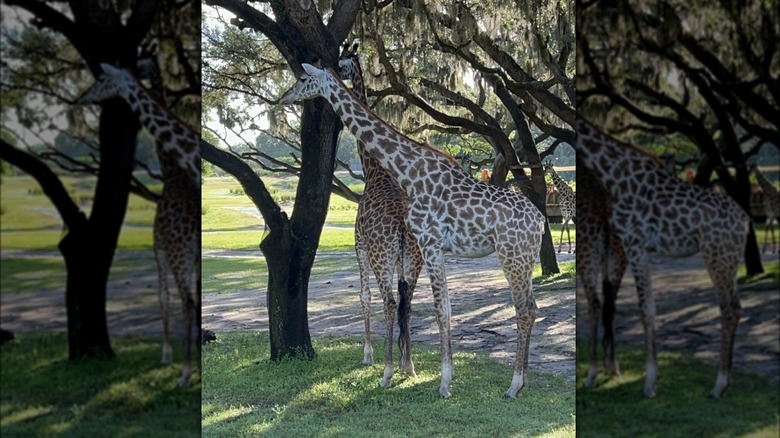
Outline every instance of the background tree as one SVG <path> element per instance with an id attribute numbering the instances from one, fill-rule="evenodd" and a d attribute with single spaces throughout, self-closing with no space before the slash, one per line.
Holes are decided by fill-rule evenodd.
<path id="1" fill-rule="evenodd" d="M 199 3 L 145 0 L 117 4 L 94 0 L 65 2 L 58 1 L 6 0 L 3 9 L 2 60 L 3 132 L 15 141 L 0 143 L 0 157 L 36 178 L 61 215 L 67 232 L 58 244 L 67 268 L 66 296 L 69 354 L 71 361 L 87 356 L 113 357 L 106 322 L 106 284 L 131 190 L 153 200 L 155 196 L 132 172 L 137 163 L 134 159 L 140 125 L 129 107 L 118 99 L 102 103 L 96 129 L 92 112 L 97 108 L 74 105 L 78 94 L 91 84 L 104 62 L 131 69 L 135 68 L 140 43 L 151 35 L 159 40 L 163 77 L 175 101 L 177 114 L 197 127 L 199 83 Z M 65 189 L 54 169 L 92 174 L 96 179 L 94 201 L 89 215 L 84 214 Z"/>
<path id="2" fill-rule="evenodd" d="M 689 154 L 695 146 L 696 175 L 693 183 L 709 185 L 714 173 L 725 190 L 748 212 L 750 196 L 749 174 L 746 163 L 763 146 L 776 149 L 780 143 L 780 51 L 780 13 L 775 2 L 756 0 L 740 3 L 735 2 L 618 0 L 614 1 L 577 1 L 580 18 L 578 28 L 578 111 L 617 137 L 633 137 L 642 146 L 646 137 L 667 144 L 667 151 L 681 155 Z M 746 251 L 747 272 L 751 274 L 764 272 L 752 225 Z"/>

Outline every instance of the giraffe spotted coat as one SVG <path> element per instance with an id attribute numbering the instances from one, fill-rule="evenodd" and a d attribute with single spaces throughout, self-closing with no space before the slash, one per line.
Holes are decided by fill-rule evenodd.
<path id="1" fill-rule="evenodd" d="M 353 135 L 365 144 L 366 149 L 393 177 L 410 199 L 406 220 L 407 225 L 420 247 L 431 282 L 437 323 L 439 327 L 442 363 L 442 378 L 438 393 L 450 397 L 453 372 L 450 323 L 451 311 L 444 262 L 444 252 L 467 257 L 479 257 L 496 252 L 512 291 L 518 330 L 514 376 L 505 396 L 513 398 L 528 381 L 528 352 L 531 331 L 538 311 L 531 284 L 533 267 L 541 245 L 545 218 L 528 199 L 512 191 L 478 182 L 465 173 L 452 158 L 430 147 L 417 143 L 401 134 L 376 116 L 331 71 L 304 64 L 304 73 L 296 84 L 278 100 L 283 104 L 321 96 L 330 104 Z"/>
<path id="2" fill-rule="evenodd" d="M 611 197 L 610 224 L 622 244 L 629 266 L 634 274 L 645 336 L 646 356 L 646 375 L 644 394 L 649 397 L 655 396 L 655 382 L 658 374 L 655 343 L 655 304 L 650 281 L 649 254 L 679 257 L 701 252 L 715 288 L 721 315 L 720 365 L 715 385 L 710 392 L 711 397 L 719 397 L 729 384 L 735 333 L 741 313 L 735 275 L 745 247 L 750 218 L 738 204 L 726 195 L 681 181 L 664 169 L 657 159 L 633 146 L 622 143 L 600 132 L 593 125 L 578 119 L 576 151 L 584 166 L 591 170 Z"/>

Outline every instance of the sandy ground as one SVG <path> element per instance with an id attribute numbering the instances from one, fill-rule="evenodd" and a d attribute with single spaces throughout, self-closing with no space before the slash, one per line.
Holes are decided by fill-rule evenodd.
<path id="1" fill-rule="evenodd" d="M 453 345 L 454 352 L 480 351 L 511 364 L 515 355 L 516 329 L 510 293 L 494 255 L 480 259 L 448 259 L 446 264 L 451 296 Z M 660 351 L 691 352 L 697 357 L 716 365 L 719 348 L 719 320 L 713 289 L 699 256 L 686 259 L 659 259 L 653 261 L 652 273 L 658 311 L 658 342 Z M 582 292 L 553 283 L 540 288 L 535 284 L 535 296 L 540 310 L 531 339 L 530 368 L 558 373 L 574 379 L 575 361 L 575 330 L 587 337 L 587 320 L 575 317 L 576 311 L 585 316 L 585 301 Z M 780 365 L 780 294 L 759 284 L 741 290 L 744 313 L 738 332 L 734 366 L 736 370 L 758 372 L 778 378 Z M 353 254 L 324 255 L 343 259 L 343 270 L 326 275 L 312 276 L 309 292 L 310 329 L 313 336 L 328 335 L 363 335 L 363 324 L 360 312 L 358 272 Z M 108 291 L 108 320 L 110 334 L 160 334 L 161 320 L 157 298 L 154 264 L 150 254 L 149 268 L 126 278 L 110 280 Z M 0 296 L 0 327 L 16 332 L 39 330 L 66 330 L 64 291 L 43 291 L 21 294 L 4 292 Z M 246 290 L 228 293 L 206 294 L 203 299 L 203 326 L 218 333 L 239 330 L 268 330 L 265 291 Z M 424 269 L 413 300 L 412 341 L 436 347 L 440 341 L 434 317 L 429 282 Z M 642 332 L 632 278 L 627 274 L 619 294 L 617 319 L 617 342 L 642 346 Z M 385 336 L 381 301 L 373 281 L 372 332 L 376 340 Z M 173 331 L 181 332 L 180 316 L 175 312 Z M 356 342 L 355 350 L 356 360 L 362 359 L 362 346 Z M 23 257 L 27 254 L 2 252 L 1 257 Z M 203 257 L 230 257 L 234 254 L 208 253 Z M 778 256 L 766 256 L 765 263 L 780 263 Z M 574 254 L 561 254 L 559 260 L 572 260 Z"/>
<path id="2" fill-rule="evenodd" d="M 714 288 L 705 269 L 703 258 L 698 254 L 692 257 L 679 259 L 651 258 L 651 282 L 656 299 L 657 312 L 656 325 L 658 350 L 662 352 L 688 353 L 713 365 L 719 364 L 720 338 L 719 310 Z M 780 291 L 771 288 L 767 279 L 739 289 L 743 312 L 737 332 L 733 366 L 734 370 L 765 374 L 775 379 L 780 379 Z M 626 273 L 618 296 L 615 322 L 617 343 L 630 344 L 643 349 L 644 339 L 633 275 Z M 583 290 L 578 287 L 577 294 L 577 329 L 583 341 L 589 339 L 589 325 L 587 317 L 587 302 Z M 780 263 L 778 256 L 764 254 L 764 265 Z M 604 360 L 600 356 L 599 365 Z"/>

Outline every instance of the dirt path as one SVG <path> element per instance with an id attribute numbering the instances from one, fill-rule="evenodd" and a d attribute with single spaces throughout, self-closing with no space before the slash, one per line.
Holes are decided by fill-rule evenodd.
<path id="1" fill-rule="evenodd" d="M 479 259 L 464 259 L 448 258 L 446 264 L 452 311 L 452 343 L 454 352 L 480 351 L 508 363 L 513 363 L 516 346 L 516 327 L 511 295 L 495 255 Z M 530 353 L 530 367 L 574 377 L 575 343 L 575 303 L 574 290 L 551 284 L 534 290 L 540 313 L 533 330 Z M 309 288 L 309 325 L 312 336 L 325 335 L 362 335 L 364 331 L 359 299 L 359 277 L 354 254 L 342 254 L 344 270 L 327 275 L 313 276 Z M 206 294 L 203 299 L 203 325 L 213 331 L 268 330 L 265 291 L 239 291 L 234 293 Z M 435 321 L 429 281 L 424 269 L 413 297 L 412 341 L 432 346 L 439 346 L 438 328 Z M 384 318 L 376 284 L 372 281 L 372 315 L 371 328 L 374 339 L 384 339 Z M 356 343 L 356 359 L 362 359 L 362 347 Z M 573 260 L 574 254 L 561 254 L 559 260 Z"/>
<path id="2" fill-rule="evenodd" d="M 481 259 L 447 259 L 447 270 L 451 293 L 454 351 L 481 351 L 510 364 L 514 357 L 516 331 L 508 288 L 494 255 Z M 660 351 L 692 352 L 698 358 L 717 364 L 719 336 L 718 312 L 711 284 L 699 258 L 654 260 L 652 269 L 658 312 L 658 341 Z M 575 326 L 587 334 L 586 318 L 575 319 L 575 310 L 585 316 L 584 295 L 559 285 L 553 284 L 534 288 L 540 310 L 531 341 L 530 362 L 532 368 L 559 373 L 573 378 L 575 366 Z M 780 293 L 767 287 L 768 280 L 741 289 L 744 313 L 737 336 L 735 370 L 757 372 L 778 378 L 780 365 Z M 358 295 L 358 274 L 354 255 L 346 253 L 323 256 L 343 259 L 343 270 L 326 275 L 312 276 L 310 288 L 309 316 L 312 335 L 363 335 L 363 326 Z M 150 253 L 148 266 L 128 277 L 109 280 L 108 320 L 110 334 L 138 334 L 159 335 L 161 322 L 157 300 L 155 264 Z M 4 291 L 0 296 L 0 326 L 15 332 L 35 330 L 66 330 L 64 293 L 60 290 L 17 294 Z M 241 330 L 268 330 L 265 292 L 252 290 L 220 294 L 207 293 L 203 299 L 203 326 L 218 332 Z M 424 271 L 414 296 L 412 327 L 413 341 L 438 347 L 438 332 L 433 314 L 429 282 Z M 642 346 L 642 334 L 632 277 L 627 275 L 619 295 L 617 320 L 618 342 Z M 381 301 L 375 291 L 372 309 L 372 329 L 375 339 L 383 339 L 384 333 Z M 778 256 L 770 256 L 764 263 L 780 263 Z M 205 257 L 223 257 L 231 254 L 208 253 Z M 179 333 L 182 328 L 177 316 L 174 330 Z M 3 253 L 2 257 L 22 257 L 26 255 Z M 362 350 L 356 342 L 356 361 Z M 560 259 L 572 259 L 573 255 L 563 254 Z"/>
<path id="3" fill-rule="evenodd" d="M 720 341 L 719 311 L 713 286 L 704 267 L 704 262 L 700 254 L 692 257 L 681 259 L 657 258 L 651 259 L 652 284 L 656 299 L 657 313 L 656 323 L 658 348 L 660 352 L 688 353 L 714 365 L 718 364 Z M 743 313 L 737 333 L 733 370 L 761 373 L 780 380 L 780 291 L 772 287 L 769 280 L 763 280 L 754 284 L 739 287 Z M 625 277 L 618 295 L 616 317 L 616 342 L 643 348 L 644 340 L 633 276 L 629 272 Z M 587 302 L 583 290 L 577 289 L 577 313 L 583 316 L 577 319 L 577 328 L 583 340 L 588 340 Z M 764 255 L 764 265 L 780 263 L 777 255 Z"/>

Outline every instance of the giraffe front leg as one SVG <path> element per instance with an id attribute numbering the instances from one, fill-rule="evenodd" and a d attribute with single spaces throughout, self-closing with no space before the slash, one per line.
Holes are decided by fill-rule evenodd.
<path id="1" fill-rule="evenodd" d="M 155 235 L 155 242 L 154 246 L 156 259 L 158 267 L 158 299 L 160 304 L 163 323 L 163 332 L 162 355 L 160 363 L 164 365 L 170 365 L 172 362 L 172 347 L 170 342 L 169 321 L 169 317 L 170 295 L 167 281 L 169 270 L 166 257 L 166 252 L 161 248 L 161 244 L 157 241 L 159 236 Z"/>
<path id="2" fill-rule="evenodd" d="M 533 327 L 538 311 L 532 288 L 532 276 L 535 254 L 519 255 L 514 258 L 507 257 L 502 248 L 497 248 L 499 259 L 509 284 L 516 313 L 516 320 L 518 331 L 515 364 L 512 382 L 504 397 L 514 399 L 522 388 L 528 384 L 528 363 L 530 347 L 530 340 Z M 508 252 L 513 252 L 511 248 Z"/>
<path id="3" fill-rule="evenodd" d="M 182 303 L 185 323 L 184 344 L 184 361 L 182 369 L 182 374 L 179 383 L 179 387 L 187 387 L 192 373 L 192 365 L 191 356 L 193 331 L 197 328 L 194 326 L 195 320 L 195 313 L 194 304 L 189 295 L 189 289 L 182 294 Z"/>
<path id="4" fill-rule="evenodd" d="M 634 272 L 641 316 L 644 332 L 646 356 L 646 378 L 643 392 L 646 397 L 655 397 L 655 383 L 658 376 L 657 357 L 655 339 L 655 323 L 656 307 L 650 281 L 648 261 L 646 254 L 636 254 L 629 257 L 631 261 L 632 271 Z"/>
<path id="5" fill-rule="evenodd" d="M 744 246 L 744 242 L 729 251 L 722 248 L 711 251 L 712 254 L 730 253 L 730 255 L 720 260 L 714 260 L 715 255 L 710 255 L 710 251 L 705 250 L 705 260 L 711 278 L 716 287 L 717 297 L 721 315 L 721 343 L 719 367 L 715 384 L 708 396 L 719 399 L 730 383 L 730 375 L 732 366 L 735 336 L 741 314 L 741 304 L 739 299 L 736 278 L 738 264 Z"/>
<path id="6" fill-rule="evenodd" d="M 370 317 L 371 297 L 369 285 L 369 264 L 367 251 L 363 245 L 362 239 L 358 233 L 356 233 L 356 251 L 360 280 L 360 292 L 359 296 L 360 300 L 362 314 L 364 322 L 364 346 L 363 350 L 364 356 L 362 363 L 366 365 L 371 365 L 374 363 L 373 354 L 373 350 L 371 342 L 371 336 Z"/>
<path id="7" fill-rule="evenodd" d="M 448 294 L 443 254 L 439 248 L 426 247 L 421 244 L 426 268 L 430 277 L 434 303 L 434 308 L 436 319 L 440 334 L 441 372 L 441 382 L 438 393 L 445 398 L 451 396 L 451 382 L 454 374 L 452 359 L 450 318 L 451 320 L 451 307 Z"/>
<path id="8" fill-rule="evenodd" d="M 615 336 L 614 320 L 616 309 L 616 300 L 620 285 L 628 263 L 624 250 L 619 240 L 613 233 L 609 233 L 609 244 L 606 259 L 603 283 L 604 304 L 603 309 L 603 323 L 604 331 L 603 346 L 605 355 L 604 360 L 605 372 L 614 376 L 620 376 L 619 366 L 616 358 L 614 342 Z"/>
<path id="9" fill-rule="evenodd" d="M 582 277 L 588 304 L 588 312 L 590 327 L 590 354 L 589 365 L 587 375 L 585 382 L 585 387 L 594 387 L 598 373 L 597 359 L 598 351 L 597 345 L 599 320 L 601 315 L 601 305 L 598 298 L 595 285 L 595 272 L 591 272 L 585 267 Z"/>

